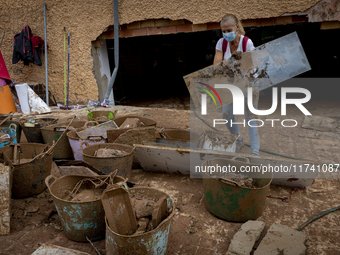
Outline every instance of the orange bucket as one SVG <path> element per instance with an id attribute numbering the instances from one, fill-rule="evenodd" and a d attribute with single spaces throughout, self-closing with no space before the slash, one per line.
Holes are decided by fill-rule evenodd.
<path id="1" fill-rule="evenodd" d="M 14 100 L 12 94 L 8 85 L 6 85 L 0 87 L 0 113 L 3 114 L 7 114 L 12 111 L 14 112 L 18 112 L 17 111 Z"/>

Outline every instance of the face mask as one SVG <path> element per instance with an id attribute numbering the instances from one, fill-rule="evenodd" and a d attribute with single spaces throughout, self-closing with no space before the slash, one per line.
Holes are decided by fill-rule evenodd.
<path id="1" fill-rule="evenodd" d="M 233 32 L 225 33 L 223 33 L 223 35 L 224 39 L 225 39 L 229 42 L 233 41 L 234 39 L 235 41 L 236 35 L 234 31 Z"/>

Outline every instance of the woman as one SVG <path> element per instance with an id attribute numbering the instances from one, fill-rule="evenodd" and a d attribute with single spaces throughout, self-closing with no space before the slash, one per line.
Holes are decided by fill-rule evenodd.
<path id="1" fill-rule="evenodd" d="M 226 14 L 222 19 L 220 24 L 223 36 L 217 43 L 216 47 L 216 51 L 214 59 L 214 64 L 222 61 L 228 59 L 233 56 L 241 56 L 237 53 L 254 50 L 255 48 L 252 41 L 248 37 L 244 36 L 245 32 L 241 23 L 235 15 L 231 14 Z M 257 125 L 255 120 L 256 116 L 246 110 L 245 111 L 245 119 L 248 126 L 249 135 L 251 144 L 251 154 L 255 155 L 259 155 L 260 143 L 260 139 L 258 133 Z M 235 135 L 239 134 L 239 128 L 234 117 L 233 112 L 233 105 L 232 103 L 228 105 L 223 105 L 222 111 L 224 119 L 228 120 L 227 126 L 230 132 Z M 253 103 L 255 108 L 258 109 L 258 91 L 253 94 Z M 236 150 L 238 151 L 242 148 L 243 144 L 243 139 L 240 135 L 237 141 L 237 146 Z"/>

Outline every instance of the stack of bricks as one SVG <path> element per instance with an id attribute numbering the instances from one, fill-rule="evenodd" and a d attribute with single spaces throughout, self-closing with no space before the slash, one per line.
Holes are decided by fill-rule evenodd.
<path id="1" fill-rule="evenodd" d="M 219 22 L 200 24 L 193 24 L 186 20 L 178 20 L 174 21 L 166 19 L 157 19 L 151 20 L 137 21 L 129 24 L 125 24 L 120 26 L 120 37 L 127 37 L 144 36 L 166 34 L 171 34 L 189 32 L 205 31 L 210 30 L 220 29 L 220 25 Z M 303 22 L 308 22 L 308 18 L 305 16 L 282 16 L 282 17 L 259 19 L 251 19 L 242 21 L 244 27 L 253 27 L 288 24 Z M 111 28 L 103 34 L 97 39 L 114 39 L 114 33 L 113 28 Z"/>

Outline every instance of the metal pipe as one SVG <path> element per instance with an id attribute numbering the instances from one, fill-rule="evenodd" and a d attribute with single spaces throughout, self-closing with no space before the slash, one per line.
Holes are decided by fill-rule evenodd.
<path id="1" fill-rule="evenodd" d="M 44 37 L 45 55 L 45 83 L 46 91 L 46 103 L 49 107 L 49 97 L 48 80 L 48 67 L 47 50 L 47 36 L 46 19 L 46 3 L 43 4 L 44 8 Z"/>
<path id="2" fill-rule="evenodd" d="M 114 0 L 114 52 L 115 60 L 114 58 L 115 67 L 113 71 L 112 75 L 109 81 L 108 87 L 104 98 L 104 101 L 108 101 L 115 79 L 117 75 L 119 64 L 119 28 L 118 9 L 118 0 Z M 114 102 L 111 104 L 114 105 Z"/>

